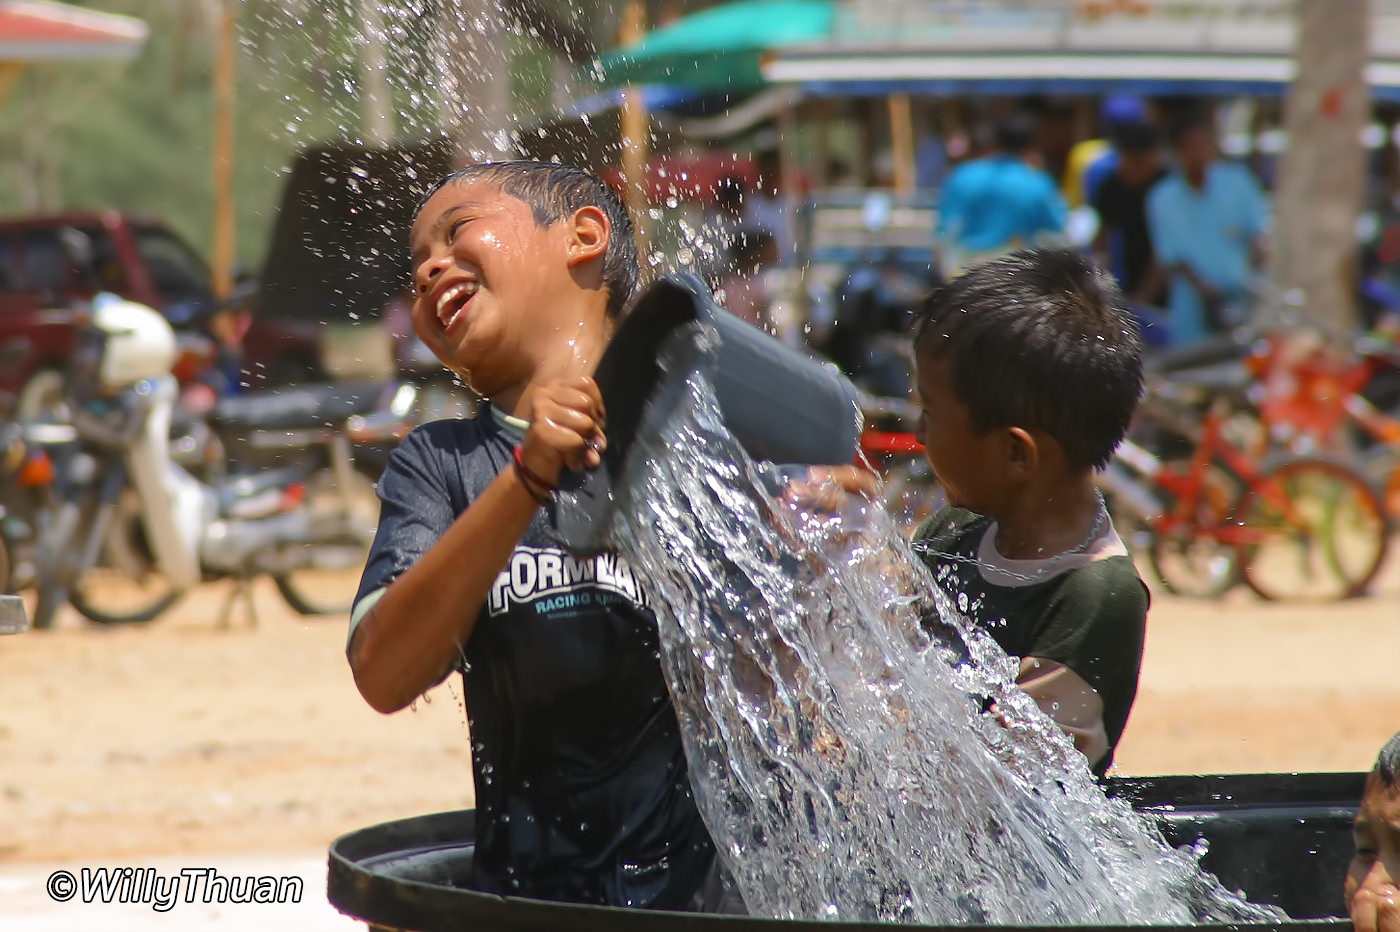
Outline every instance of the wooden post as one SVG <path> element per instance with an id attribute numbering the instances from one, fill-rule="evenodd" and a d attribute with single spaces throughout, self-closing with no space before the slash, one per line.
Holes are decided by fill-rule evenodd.
<path id="1" fill-rule="evenodd" d="M 434 43 L 443 128 L 455 142 L 457 164 L 514 157 L 519 151 L 510 133 L 515 123 L 511 114 L 510 74 L 511 60 L 508 44 L 505 40 L 501 5 L 493 0 L 444 0 L 438 11 L 439 27 L 448 39 L 441 43 Z"/>
<path id="2" fill-rule="evenodd" d="M 1358 325 L 1352 290 L 1356 252 L 1355 225 L 1364 195 L 1365 157 L 1360 136 L 1370 111 L 1370 95 L 1364 72 L 1369 56 L 1370 0 L 1337 3 L 1333 0 L 1299 0 L 1297 71 L 1287 99 L 1285 121 L 1289 142 L 1281 161 L 1277 191 L 1271 258 L 1273 282 L 1282 289 L 1302 291 L 1308 313 L 1338 329 L 1349 331 Z"/>
<path id="3" fill-rule="evenodd" d="M 912 116 L 910 99 L 908 93 L 897 93 L 889 95 L 888 102 L 894 172 L 894 182 L 896 191 L 901 194 L 912 194 L 915 188 L 915 154 Z"/>
<path id="4" fill-rule="evenodd" d="M 230 294 L 235 256 L 235 210 L 232 174 L 234 154 L 234 96 L 236 53 L 236 18 L 237 0 L 220 0 L 214 75 L 214 109 L 212 182 L 213 192 L 213 227 L 211 267 L 212 285 L 215 297 L 222 300 Z"/>
<path id="5" fill-rule="evenodd" d="M 644 258 L 649 254 L 650 226 L 646 170 L 649 154 L 649 119 L 640 89 L 634 86 L 624 88 L 621 115 L 621 163 L 624 176 L 624 201 L 632 220 L 639 255 Z M 639 41 L 645 33 L 645 8 L 641 0 L 630 0 L 625 8 L 619 37 L 620 45 L 627 46 Z"/>
<path id="6" fill-rule="evenodd" d="M 798 132 L 798 122 L 795 104 L 792 100 L 785 101 L 777 114 L 778 132 L 779 176 L 778 183 L 781 191 L 782 219 L 786 234 L 785 242 L 798 245 L 799 255 L 806 255 L 805 230 L 801 229 L 798 222 L 801 205 L 798 187 L 799 168 L 796 148 Z M 785 253 L 781 260 L 786 263 L 793 258 Z"/>
<path id="7" fill-rule="evenodd" d="M 395 135 L 395 125 L 393 100 L 387 77 L 387 62 L 384 45 L 383 19 L 378 0 L 361 0 L 362 29 L 366 44 L 364 59 L 361 66 L 362 82 L 363 133 L 366 144 L 383 148 L 391 143 Z"/>
<path id="8" fill-rule="evenodd" d="M 830 144 L 832 116 L 832 101 L 824 97 L 815 101 L 815 125 L 812 174 L 814 189 L 825 190 L 831 182 L 830 173 L 831 149 Z"/>
<path id="9" fill-rule="evenodd" d="M 5 101 L 15 86 L 24 70 L 23 62 L 0 62 L 0 108 L 4 105 Z"/>

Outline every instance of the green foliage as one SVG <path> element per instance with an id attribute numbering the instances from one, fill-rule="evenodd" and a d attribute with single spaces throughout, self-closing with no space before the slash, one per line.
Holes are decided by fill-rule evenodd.
<path id="1" fill-rule="evenodd" d="M 64 209 L 112 208 L 163 217 L 207 256 L 212 234 L 213 63 L 216 33 L 212 4 L 181 0 L 103 0 L 84 5 L 110 12 L 138 16 L 147 22 L 151 33 L 141 56 L 128 63 L 63 63 L 30 67 L 0 112 L 0 174 L 8 183 L 0 187 L 0 212 L 21 211 L 36 195 L 21 188 L 36 176 L 21 163 L 37 163 L 44 205 Z M 297 143 L 282 127 L 288 107 L 276 86 L 259 85 L 258 77 L 267 67 L 245 51 L 239 56 L 236 98 L 236 150 L 234 163 L 239 261 L 254 270 L 261 260 L 279 194 L 279 174 Z M 258 4 L 246 3 L 240 13 Z"/>

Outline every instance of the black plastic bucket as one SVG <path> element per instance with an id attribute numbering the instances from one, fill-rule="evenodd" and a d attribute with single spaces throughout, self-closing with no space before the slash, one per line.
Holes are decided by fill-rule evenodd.
<path id="1" fill-rule="evenodd" d="M 656 280 L 639 296 L 613 337 L 594 374 L 607 410 L 607 448 L 600 467 L 561 481 L 558 525 L 563 545 L 576 554 L 589 554 L 606 547 L 606 533 L 616 502 L 617 487 L 636 437 L 650 425 L 663 423 L 685 398 L 684 385 L 691 372 L 708 369 L 726 426 L 753 459 L 786 464 L 846 464 L 855 460 L 860 428 L 858 396 L 854 385 L 832 365 L 808 356 L 718 307 L 699 278 L 679 273 Z M 669 370 L 663 370 L 662 357 L 669 354 Z"/>
<path id="2" fill-rule="evenodd" d="M 1345 932 L 1341 882 L 1352 851 L 1351 824 L 1362 792 L 1364 773 L 1153 777 L 1106 780 L 1107 789 L 1158 820 L 1169 842 L 1183 846 L 1204 837 L 1210 844 L 1203 863 L 1229 888 L 1242 890 L 1252 901 L 1277 905 L 1298 919 L 1281 923 L 1251 925 L 1240 928 Z M 677 932 L 696 930 L 815 932 L 890 929 L 878 924 L 775 920 L 745 917 L 660 912 L 555 903 L 485 894 L 469 889 L 476 814 L 470 810 L 436 814 L 378 825 L 343 836 L 329 849 L 329 901 L 343 912 L 385 929 L 436 932 L 464 929 L 499 932 Z M 1228 928 L 1223 926 L 1152 926 L 1159 930 Z M 999 932 L 1024 927 L 997 926 Z M 974 926 L 948 927 L 969 932 Z"/>

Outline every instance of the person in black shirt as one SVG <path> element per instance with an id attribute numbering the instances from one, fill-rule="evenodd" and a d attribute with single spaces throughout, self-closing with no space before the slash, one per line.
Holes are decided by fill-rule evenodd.
<path id="1" fill-rule="evenodd" d="M 656 623 L 640 582 L 614 554 L 576 560 L 556 546 L 553 489 L 563 471 L 595 467 L 605 444 L 603 402 L 591 374 L 638 279 L 638 260 L 626 210 L 597 178 L 572 167 L 536 161 L 472 165 L 443 179 L 417 211 L 410 237 L 414 331 L 442 362 L 487 400 L 475 418 L 432 422 L 414 430 L 393 454 L 379 485 L 382 515 L 356 600 L 347 652 L 357 686 L 370 706 L 386 714 L 405 707 L 456 669 L 461 672 L 472 739 L 477 815 L 474 886 L 485 892 L 606 905 L 680 909 L 735 909 L 718 878 L 715 852 L 692 795 L 678 726 L 661 667 Z"/>
<path id="2" fill-rule="evenodd" d="M 1100 218 L 1100 228 L 1093 248 L 1101 263 L 1112 270 L 1129 301 L 1134 304 L 1161 307 L 1165 301 L 1165 276 L 1155 259 L 1146 213 L 1146 201 L 1149 192 L 1167 173 L 1161 162 L 1161 141 L 1155 128 L 1148 123 L 1130 123 L 1116 128 L 1114 144 L 1120 158 L 1116 170 L 1101 183 L 1091 203 Z"/>
<path id="3" fill-rule="evenodd" d="M 974 267 L 929 297 L 914 330 L 920 441 L 949 504 L 915 531 L 914 546 L 954 605 L 1020 662 L 1017 682 L 1069 734 L 1097 774 L 1107 771 L 1136 694 L 1149 597 L 1096 489 L 1094 471 L 1107 463 L 1124 434 L 1142 391 L 1141 340 L 1112 277 L 1072 250 L 1048 249 L 1018 252 Z"/>

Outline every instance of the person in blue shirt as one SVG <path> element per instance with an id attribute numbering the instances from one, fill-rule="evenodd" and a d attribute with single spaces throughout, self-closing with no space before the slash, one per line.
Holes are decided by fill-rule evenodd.
<path id="1" fill-rule="evenodd" d="M 1191 345 L 1223 329 L 1221 309 L 1246 297 L 1252 280 L 1263 262 L 1263 235 L 1266 229 L 1267 205 L 1259 185 L 1246 167 L 1220 160 L 1213 126 L 1207 119 L 1193 118 L 1176 125 L 1172 137 L 1179 166 L 1152 189 L 1147 202 L 1148 222 L 1158 262 L 1169 275 L 1168 311 L 1171 346 Z"/>
<path id="2" fill-rule="evenodd" d="M 938 228 L 943 274 L 950 277 L 976 260 L 998 256 L 1054 238 L 1064 231 L 1067 209 L 1052 176 L 1030 163 L 1035 126 L 1029 115 L 1014 113 L 995 128 L 995 151 L 989 156 L 964 163 L 950 173 L 940 196 Z"/>

